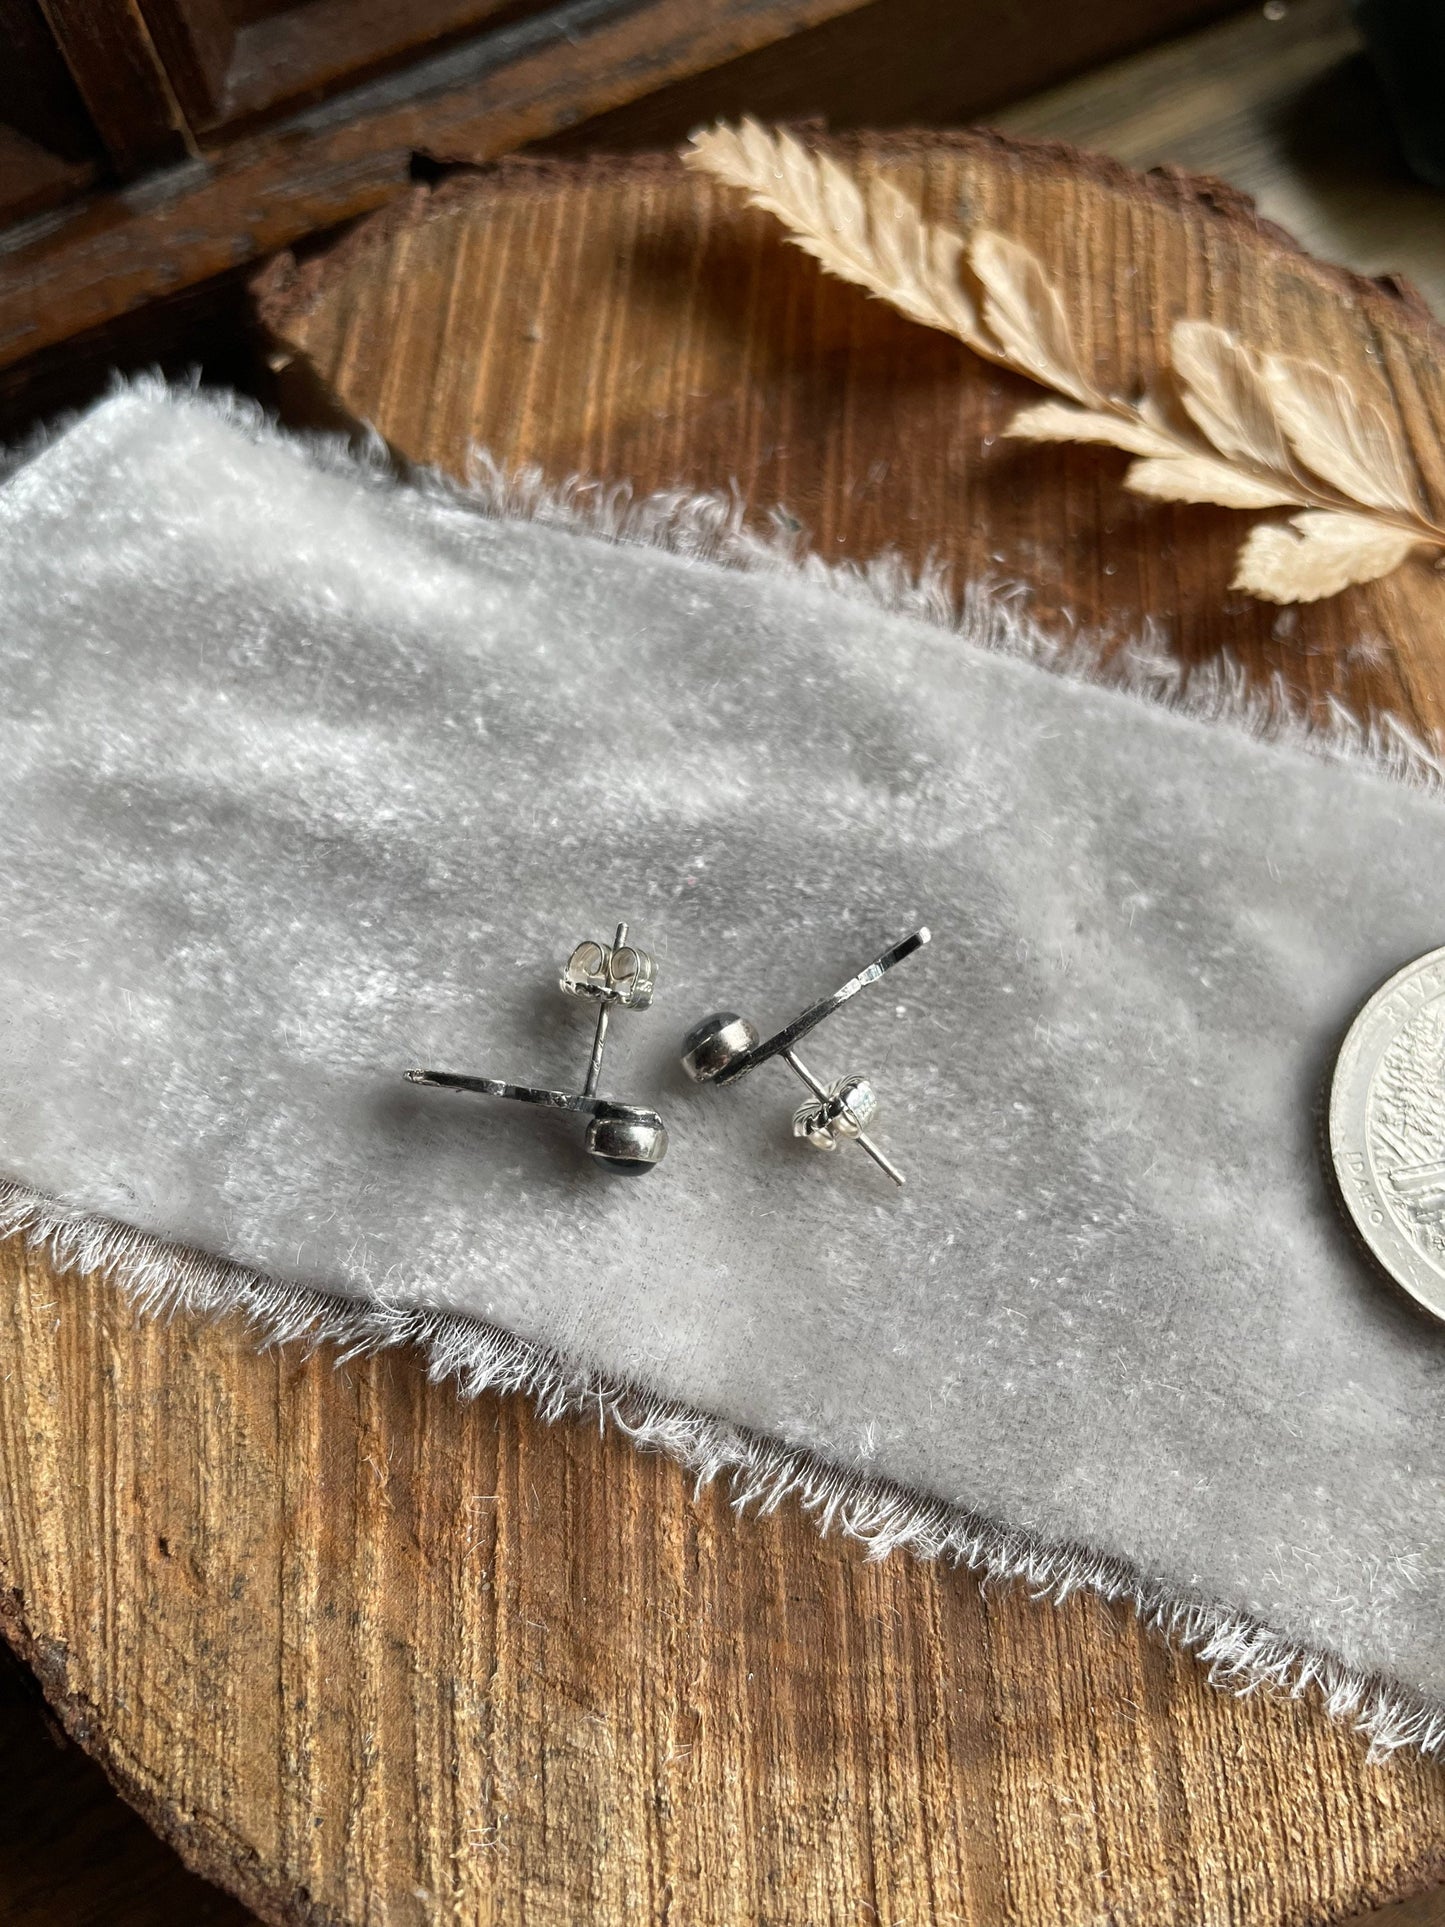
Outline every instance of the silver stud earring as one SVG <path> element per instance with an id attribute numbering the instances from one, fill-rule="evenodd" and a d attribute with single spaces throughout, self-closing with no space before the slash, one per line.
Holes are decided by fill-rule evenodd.
<path id="1" fill-rule="evenodd" d="M 476 1076 L 416 1069 L 404 1072 L 408 1082 L 520 1101 L 586 1116 L 589 1120 L 585 1139 L 586 1152 L 611 1171 L 632 1175 L 644 1174 L 662 1161 L 669 1143 L 665 1126 L 657 1111 L 597 1096 L 610 1014 L 615 1007 L 643 1011 L 651 1004 L 655 983 L 655 966 L 651 955 L 627 943 L 627 923 L 620 923 L 611 946 L 591 940 L 578 944 L 561 970 L 560 987 L 565 994 L 592 999 L 599 1003 L 595 1035 L 583 1089 L 578 1093 L 542 1089 Z"/>
<path id="2" fill-rule="evenodd" d="M 781 1057 L 813 1093 L 795 1112 L 792 1130 L 819 1149 L 832 1150 L 841 1142 L 854 1141 L 899 1187 L 905 1178 L 866 1133 L 878 1109 L 876 1093 L 865 1078 L 850 1074 L 826 1086 L 801 1062 L 794 1047 L 806 1035 L 859 992 L 930 941 L 930 931 L 923 927 L 890 949 L 828 997 L 815 1004 L 764 1043 L 753 1023 L 731 1012 L 714 1013 L 692 1028 L 684 1038 L 682 1064 L 694 1082 L 722 1085 L 732 1083 L 772 1057 Z"/>

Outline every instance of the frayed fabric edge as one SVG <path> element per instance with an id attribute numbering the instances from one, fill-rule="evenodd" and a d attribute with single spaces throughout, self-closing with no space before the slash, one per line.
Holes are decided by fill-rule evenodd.
<path id="1" fill-rule="evenodd" d="M 1445 753 L 1389 711 L 1363 722 L 1331 695 L 1321 716 L 1304 708 L 1277 671 L 1263 687 L 1251 682 L 1242 665 L 1225 655 L 1190 670 L 1168 654 L 1157 626 L 1121 646 L 1077 632 L 1053 635 L 1027 614 L 1028 586 L 999 580 L 970 582 L 956 593 L 947 567 L 934 563 L 915 570 L 897 552 L 885 552 L 867 562 L 829 561 L 808 549 L 806 532 L 782 510 L 773 510 L 767 529 L 750 528 L 740 496 L 675 491 L 636 498 L 627 484 L 604 485 L 573 476 L 557 486 L 532 467 L 508 474 L 484 451 L 472 452 L 465 488 L 433 471 L 418 472 L 416 480 L 494 519 L 540 522 L 616 543 L 661 548 L 680 556 L 756 573 L 786 574 L 887 613 L 921 621 L 989 652 L 1013 657 L 1046 672 L 1167 710 L 1194 722 L 1229 727 L 1264 743 L 1366 768 L 1390 781 L 1445 794 Z"/>
<path id="2" fill-rule="evenodd" d="M 573 1362 L 463 1314 L 339 1297 L 272 1279 L 235 1263 L 171 1244 L 121 1223 L 74 1211 L 20 1184 L 0 1181 L 0 1238 L 19 1238 L 63 1269 L 99 1275 L 122 1289 L 138 1313 L 163 1319 L 180 1312 L 216 1318 L 238 1312 L 264 1345 L 336 1346 L 337 1363 L 409 1345 L 421 1351 L 431 1383 L 451 1384 L 464 1399 L 490 1392 L 528 1395 L 545 1422 L 594 1413 L 640 1448 L 664 1452 L 694 1476 L 698 1488 L 722 1478 L 735 1511 L 769 1514 L 790 1500 L 801 1506 L 822 1533 L 839 1531 L 879 1560 L 900 1549 L 971 1571 L 984 1582 L 1022 1583 L 1034 1598 L 1058 1605 L 1078 1590 L 1130 1606 L 1145 1624 L 1205 1666 L 1210 1684 L 1245 1696 L 1265 1688 L 1294 1698 L 1315 1697 L 1331 1717 L 1348 1722 L 1367 1740 L 1372 1761 L 1409 1747 L 1429 1756 L 1445 1753 L 1445 1709 L 1395 1680 L 1367 1673 L 1278 1633 L 1247 1615 L 1190 1595 L 1076 1544 L 1052 1544 L 952 1505 L 843 1467 L 656 1395 L 590 1373 Z"/>
<path id="3" fill-rule="evenodd" d="M 23 1185 L 0 1179 L 0 1237 L 19 1236 L 66 1268 L 105 1275 L 146 1315 L 241 1313 L 265 1343 L 336 1344 L 340 1361 L 406 1345 L 420 1348 L 432 1382 L 453 1384 L 466 1399 L 487 1392 L 527 1394 L 547 1422 L 586 1411 L 614 1424 L 637 1446 L 666 1452 L 703 1484 L 725 1477 L 735 1509 L 767 1513 L 796 1500 L 822 1531 L 840 1530 L 879 1559 L 900 1548 L 969 1569 L 985 1581 L 1023 1583 L 1036 1598 L 1059 1604 L 1080 1589 L 1131 1606 L 1143 1622 L 1205 1666 L 1210 1684 L 1242 1695 L 1269 1688 L 1292 1697 L 1317 1696 L 1329 1716 L 1353 1724 L 1377 1760 L 1403 1748 L 1445 1755 L 1445 1706 L 1414 1689 L 1280 1634 L 1250 1616 L 1186 1593 L 1080 1545 L 1043 1543 L 1030 1535 L 588 1371 L 575 1363 L 465 1315 L 374 1300 L 363 1302 L 273 1280 L 231 1261 L 201 1254 L 126 1225 L 74 1210 Z M 1381 778 L 1438 794 L 1445 791 L 1445 756 L 1388 712 L 1364 723 L 1331 698 L 1324 717 L 1306 711 L 1277 675 L 1261 689 L 1228 657 L 1191 671 L 1168 657 L 1156 632 L 1116 649 L 1086 635 L 1051 635 L 1024 612 L 1025 586 L 971 582 L 957 595 L 943 566 L 912 568 L 894 552 L 860 563 L 828 561 L 809 551 L 805 531 L 780 509 L 761 530 L 750 525 L 741 495 L 677 490 L 637 497 L 629 484 L 603 484 L 575 476 L 555 485 L 535 467 L 507 473 L 484 451 L 473 451 L 464 483 L 433 469 L 402 465 L 374 429 L 353 437 L 288 434 L 245 398 L 172 386 L 157 375 L 117 381 L 111 397 L 201 409 L 257 442 L 275 444 L 318 469 L 383 491 L 398 488 L 487 520 L 528 521 L 741 570 L 789 575 L 1067 678 L 1289 749 L 1363 767 Z M 53 444 L 54 429 L 0 463 L 0 480 Z"/>
<path id="4" fill-rule="evenodd" d="M 811 550 L 806 529 L 781 507 L 756 526 L 739 491 L 665 490 L 639 496 L 628 482 L 606 483 L 574 475 L 552 483 L 535 465 L 505 471 L 485 449 L 471 450 L 464 480 L 403 459 L 366 423 L 352 434 L 287 431 L 250 398 L 148 375 L 116 377 L 108 398 L 200 410 L 258 444 L 273 446 L 316 469 L 373 490 L 412 496 L 488 521 L 528 521 L 619 545 L 656 548 L 686 560 L 790 577 L 876 608 L 886 615 L 913 618 L 979 648 L 1203 724 L 1222 726 L 1276 747 L 1354 765 L 1395 783 L 1445 796 L 1445 744 L 1427 739 L 1391 711 L 1362 720 L 1331 694 L 1314 710 L 1292 693 L 1278 671 L 1261 686 L 1228 654 L 1189 668 L 1168 655 L 1162 631 L 1146 619 L 1144 634 L 1126 639 L 1079 631 L 1066 612 L 1064 635 L 1047 630 L 1027 612 L 1028 585 L 1000 578 L 970 581 L 957 591 L 949 567 L 935 562 L 916 567 L 892 550 L 864 562 L 825 559 Z M 84 418 L 83 412 L 68 416 L 0 456 L 0 481 L 39 456 Z"/>

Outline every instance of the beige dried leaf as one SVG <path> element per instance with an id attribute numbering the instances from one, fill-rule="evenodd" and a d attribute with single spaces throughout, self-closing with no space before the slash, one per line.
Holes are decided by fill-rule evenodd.
<path id="1" fill-rule="evenodd" d="M 1297 504 L 1300 498 L 1296 491 L 1284 490 L 1207 455 L 1190 452 L 1135 461 L 1126 472 L 1125 485 L 1134 492 L 1158 499 L 1216 505 L 1239 509 L 1260 509 Z"/>
<path id="2" fill-rule="evenodd" d="M 1171 331 L 1170 360 L 1180 381 L 1184 409 L 1219 455 L 1279 474 L 1289 474 L 1291 460 L 1260 358 L 1228 330 L 1205 322 L 1181 321 Z"/>
<path id="3" fill-rule="evenodd" d="M 1140 456 L 1172 456 L 1178 452 L 1177 439 L 1134 412 L 1113 413 L 1053 400 L 1033 404 L 1017 412 L 1003 432 L 1006 436 L 1035 441 L 1072 442 L 1110 445 Z"/>
<path id="4" fill-rule="evenodd" d="M 1364 515 L 1311 509 L 1291 517 L 1287 524 L 1261 524 L 1252 531 L 1241 550 L 1232 587 L 1280 604 L 1311 601 L 1334 595 L 1349 585 L 1375 580 L 1397 568 L 1419 541 L 1415 534 Z"/>
<path id="5" fill-rule="evenodd" d="M 721 123 L 696 135 L 682 156 L 685 164 L 745 191 L 751 203 L 777 216 L 789 231 L 789 238 L 830 272 L 887 301 L 910 318 L 949 333 L 986 352 L 975 306 L 958 273 L 964 238 L 951 229 L 924 222 L 905 195 L 880 177 L 861 186 L 830 156 L 814 154 L 788 133 L 770 132 L 748 117 L 735 128 Z"/>
<path id="6" fill-rule="evenodd" d="M 1272 355 L 1262 357 L 1266 382 L 1283 430 L 1300 461 L 1353 502 L 1396 514 L 1419 515 L 1405 451 L 1397 431 L 1378 407 L 1357 401 L 1344 378 L 1316 363 Z"/>
<path id="7" fill-rule="evenodd" d="M 1258 527 L 1243 546 L 1235 586 L 1274 601 L 1312 600 L 1388 572 L 1419 544 L 1445 550 L 1445 529 L 1431 521 L 1421 504 L 1403 435 L 1378 407 L 1357 400 L 1344 377 L 1315 362 L 1262 353 L 1215 324 L 1184 319 L 1171 331 L 1170 356 L 1178 399 L 1158 390 L 1137 402 L 1103 393 L 1082 366 L 1065 306 L 1038 258 L 1020 242 L 984 229 L 969 237 L 925 219 L 898 188 L 879 177 L 860 182 L 836 161 L 750 119 L 696 135 L 684 161 L 740 189 L 783 222 L 793 240 L 828 270 L 1063 396 L 1020 409 L 1004 432 L 1026 440 L 1104 443 L 1137 456 L 1125 478 L 1129 488 L 1157 499 L 1213 503 L 1240 509 L 1299 507 L 1289 523 Z M 964 248 L 983 299 L 981 314 L 961 270 Z"/>
<path id="8" fill-rule="evenodd" d="M 983 318 L 1009 364 L 1084 405 L 1098 404 L 1106 399 L 1081 368 L 1065 308 L 1036 256 L 1017 241 L 989 230 L 976 234 L 969 249 L 969 261 L 985 292 Z"/>
<path id="9" fill-rule="evenodd" d="M 870 185 L 871 231 L 874 252 L 871 291 L 913 318 L 952 333 L 976 350 L 982 344 L 977 310 L 960 277 L 960 263 L 964 246 L 962 237 L 946 227 L 921 221 L 906 196 L 890 182 L 877 177 Z"/>

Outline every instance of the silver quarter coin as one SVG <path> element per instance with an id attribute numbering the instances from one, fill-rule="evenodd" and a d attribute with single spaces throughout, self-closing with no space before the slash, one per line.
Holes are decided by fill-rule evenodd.
<path id="1" fill-rule="evenodd" d="M 1334 1069 L 1329 1106 L 1329 1146 L 1343 1201 L 1366 1244 L 1393 1279 L 1432 1314 L 1445 1321 L 1445 948 L 1420 957 L 1393 976 L 1363 1006 L 1348 1032 Z"/>

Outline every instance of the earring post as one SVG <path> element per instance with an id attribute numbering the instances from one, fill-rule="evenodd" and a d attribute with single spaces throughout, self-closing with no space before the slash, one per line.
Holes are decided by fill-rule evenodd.
<path id="1" fill-rule="evenodd" d="M 611 1007 L 609 999 L 604 997 L 601 1002 L 590 1058 L 582 1094 L 589 1097 L 595 1094 L 599 1082 Z M 621 922 L 617 927 L 613 948 L 615 952 L 625 945 L 628 929 L 627 922 Z"/>

